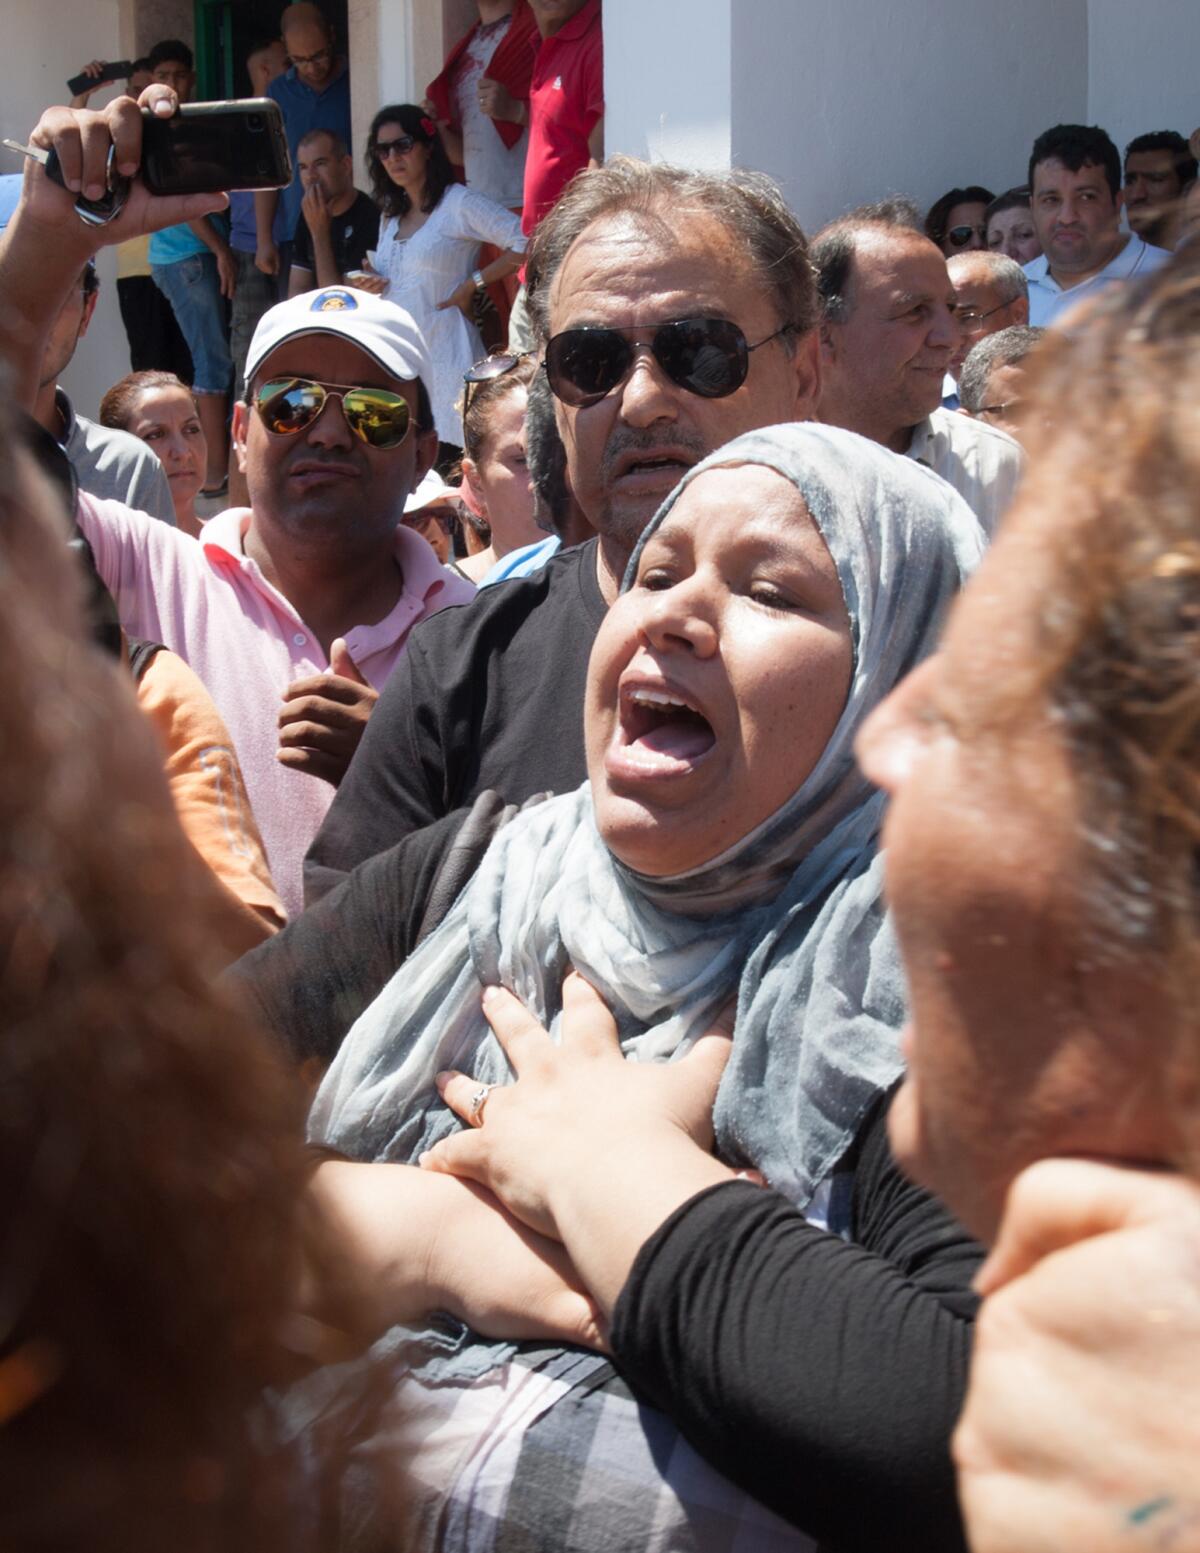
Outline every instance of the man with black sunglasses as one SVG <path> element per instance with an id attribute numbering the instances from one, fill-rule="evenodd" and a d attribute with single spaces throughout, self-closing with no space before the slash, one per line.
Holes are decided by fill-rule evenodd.
<path id="1" fill-rule="evenodd" d="M 235 407 L 234 440 L 252 505 L 212 517 L 199 540 L 117 503 L 80 497 L 79 522 L 128 631 L 176 650 L 203 679 L 233 737 L 278 892 L 292 913 L 301 903 L 301 862 L 376 699 L 418 619 L 474 594 L 470 584 L 443 568 L 424 540 L 401 525 L 406 497 L 432 463 L 436 444 L 428 393 L 429 363 L 423 339 L 410 317 L 395 305 L 347 288 L 330 288 L 279 304 L 262 316 L 247 358 L 247 399 Z M 135 181 L 122 213 L 104 228 L 84 224 L 74 209 L 74 197 L 31 162 L 21 203 L 0 245 L 0 354 L 30 404 L 37 389 L 29 365 L 82 265 L 99 247 L 172 222 L 193 220 L 222 206 L 220 194 L 155 198 Z M 33 143 L 56 150 L 64 168 L 87 188 L 102 174 L 110 145 L 122 163 L 137 165 L 143 122 L 135 104 L 121 99 L 99 113 L 51 108 L 34 131 Z M 175 96 L 166 87 L 149 87 L 146 98 L 174 110 Z"/>
<path id="2" fill-rule="evenodd" d="M 616 159 L 579 177 L 537 230 L 528 265 L 531 314 L 545 350 L 543 371 L 554 400 L 571 491 L 597 537 L 562 551 L 533 576 L 488 588 L 471 606 L 422 625 L 375 711 L 366 735 L 306 861 L 306 898 L 311 902 L 338 884 L 349 871 L 491 789 L 517 804 L 538 791 L 569 792 L 586 776 L 582 731 L 583 690 L 590 647 L 643 527 L 686 470 L 742 431 L 812 415 L 819 384 L 813 280 L 804 235 L 771 180 L 750 173 L 710 174 Z"/>

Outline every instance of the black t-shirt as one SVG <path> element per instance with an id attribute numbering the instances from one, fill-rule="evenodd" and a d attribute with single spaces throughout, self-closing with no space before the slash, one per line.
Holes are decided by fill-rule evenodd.
<path id="1" fill-rule="evenodd" d="M 885 1100 L 859 1131 L 848 1243 L 810 1224 L 780 1195 L 739 1181 L 710 1188 L 680 1207 L 643 1246 L 614 1310 L 610 1343 L 615 1363 L 628 1382 L 676 1423 L 690 1443 L 734 1482 L 836 1553 L 966 1553 L 949 1443 L 965 1394 L 976 1300 L 969 1286 L 984 1253 L 938 1201 L 902 1176 L 887 1145 Z"/>
<path id="2" fill-rule="evenodd" d="M 493 585 L 468 604 L 449 607 L 416 627 L 373 712 L 366 732 L 305 861 L 306 900 L 310 905 L 339 883 L 354 867 L 476 798 L 486 788 L 517 805 L 537 792 L 571 792 L 587 778 L 583 739 L 583 704 L 588 658 L 606 607 L 597 579 L 596 540 L 558 553 L 535 575 Z"/>
<path id="3" fill-rule="evenodd" d="M 357 190 L 354 202 L 343 214 L 331 217 L 330 234 L 334 257 L 339 276 L 344 276 L 348 270 L 362 269 L 367 251 L 377 247 L 380 225 L 380 214 L 378 208 L 367 194 Z M 302 213 L 294 234 L 293 264 L 312 273 L 316 284 L 316 263 L 313 255 L 311 234 Z"/>

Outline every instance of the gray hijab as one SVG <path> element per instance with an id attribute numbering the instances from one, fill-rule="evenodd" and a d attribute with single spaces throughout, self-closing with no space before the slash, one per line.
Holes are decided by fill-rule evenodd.
<path id="1" fill-rule="evenodd" d="M 510 1079 L 507 1061 L 480 1012 L 480 989 L 491 982 L 508 986 L 557 1036 L 564 973 L 573 964 L 612 1006 L 627 1058 L 665 1061 L 685 1051 L 736 990 L 737 1008 L 732 1055 L 719 1090 L 714 1117 L 718 1152 L 734 1163 L 753 1165 L 801 1207 L 845 1152 L 869 1106 L 900 1074 L 899 1032 L 905 1003 L 902 969 L 881 897 L 881 861 L 875 852 L 884 801 L 857 770 L 852 744 L 867 714 L 936 643 L 946 608 L 983 551 L 983 534 L 963 500 L 933 473 L 849 432 L 813 424 L 790 424 L 742 435 L 691 470 L 647 527 L 622 586 L 632 587 L 643 546 L 668 517 L 682 490 L 710 468 L 746 464 L 770 467 L 797 487 L 834 560 L 849 615 L 853 650 L 852 684 L 838 724 L 817 764 L 781 808 L 717 859 L 683 876 L 650 880 L 615 860 L 596 830 L 588 785 L 517 816 L 494 840 L 474 877 L 436 931 L 410 957 L 352 1028 L 318 1091 L 310 1118 L 310 1138 L 358 1159 L 408 1161 L 461 1125 L 436 1094 L 434 1074 L 453 1067 L 489 1084 Z"/>

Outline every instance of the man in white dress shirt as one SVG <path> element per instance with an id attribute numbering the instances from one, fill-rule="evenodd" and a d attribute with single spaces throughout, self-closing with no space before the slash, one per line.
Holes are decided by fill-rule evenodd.
<path id="1" fill-rule="evenodd" d="M 1100 127 L 1064 124 L 1045 131 L 1034 143 L 1029 166 L 1032 217 L 1044 252 L 1024 267 L 1030 283 L 1030 323 L 1035 326 L 1055 326 L 1076 304 L 1093 299 L 1110 285 L 1137 279 L 1165 263 L 1170 254 L 1120 227 L 1122 204 L 1120 154 L 1109 136 Z"/>
<path id="2" fill-rule="evenodd" d="M 1010 501 L 1021 472 L 1021 454 L 1016 442 L 1004 432 L 941 407 L 943 379 L 960 343 L 956 295 L 942 253 L 914 224 L 906 203 L 892 201 L 858 210 L 822 229 L 810 247 L 823 310 L 821 329 L 822 385 L 817 419 L 857 432 L 931 468 L 959 491 L 990 535 Z"/>

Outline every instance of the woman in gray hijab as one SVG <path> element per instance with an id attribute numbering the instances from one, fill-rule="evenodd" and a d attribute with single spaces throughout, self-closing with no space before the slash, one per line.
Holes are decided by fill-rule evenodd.
<path id="1" fill-rule="evenodd" d="M 947 607 L 982 550 L 981 531 L 963 502 L 937 477 L 846 431 L 796 424 L 742 436 L 692 470 L 647 530 L 592 655 L 585 713 L 590 784 L 521 815 L 499 834 L 457 903 L 351 1030 L 315 1098 L 310 1138 L 354 1160 L 411 1164 L 461 1127 L 434 1083 L 444 1069 L 471 1075 L 475 1122 L 511 1071 L 481 1009 L 481 988 L 506 987 L 556 1036 L 561 1026 L 564 978 L 572 965 L 606 1000 L 626 1059 L 658 1063 L 683 1056 L 736 997 L 732 1047 L 712 1117 L 719 1159 L 755 1169 L 836 1248 L 851 1222 L 854 1141 L 901 1071 L 902 975 L 881 898 L 877 843 L 883 801 L 856 770 L 852 743 L 866 715 L 933 646 Z M 415 1520 L 439 1546 L 498 1547 L 519 1523 L 521 1547 L 644 1548 L 692 1547 L 729 1546 L 731 1525 L 758 1547 L 808 1547 L 807 1538 L 695 1459 L 666 1420 L 613 1393 L 605 1361 L 576 1349 L 525 1351 L 442 1326 L 392 1331 L 374 1358 L 395 1368 L 395 1404 L 385 1424 Z"/>

